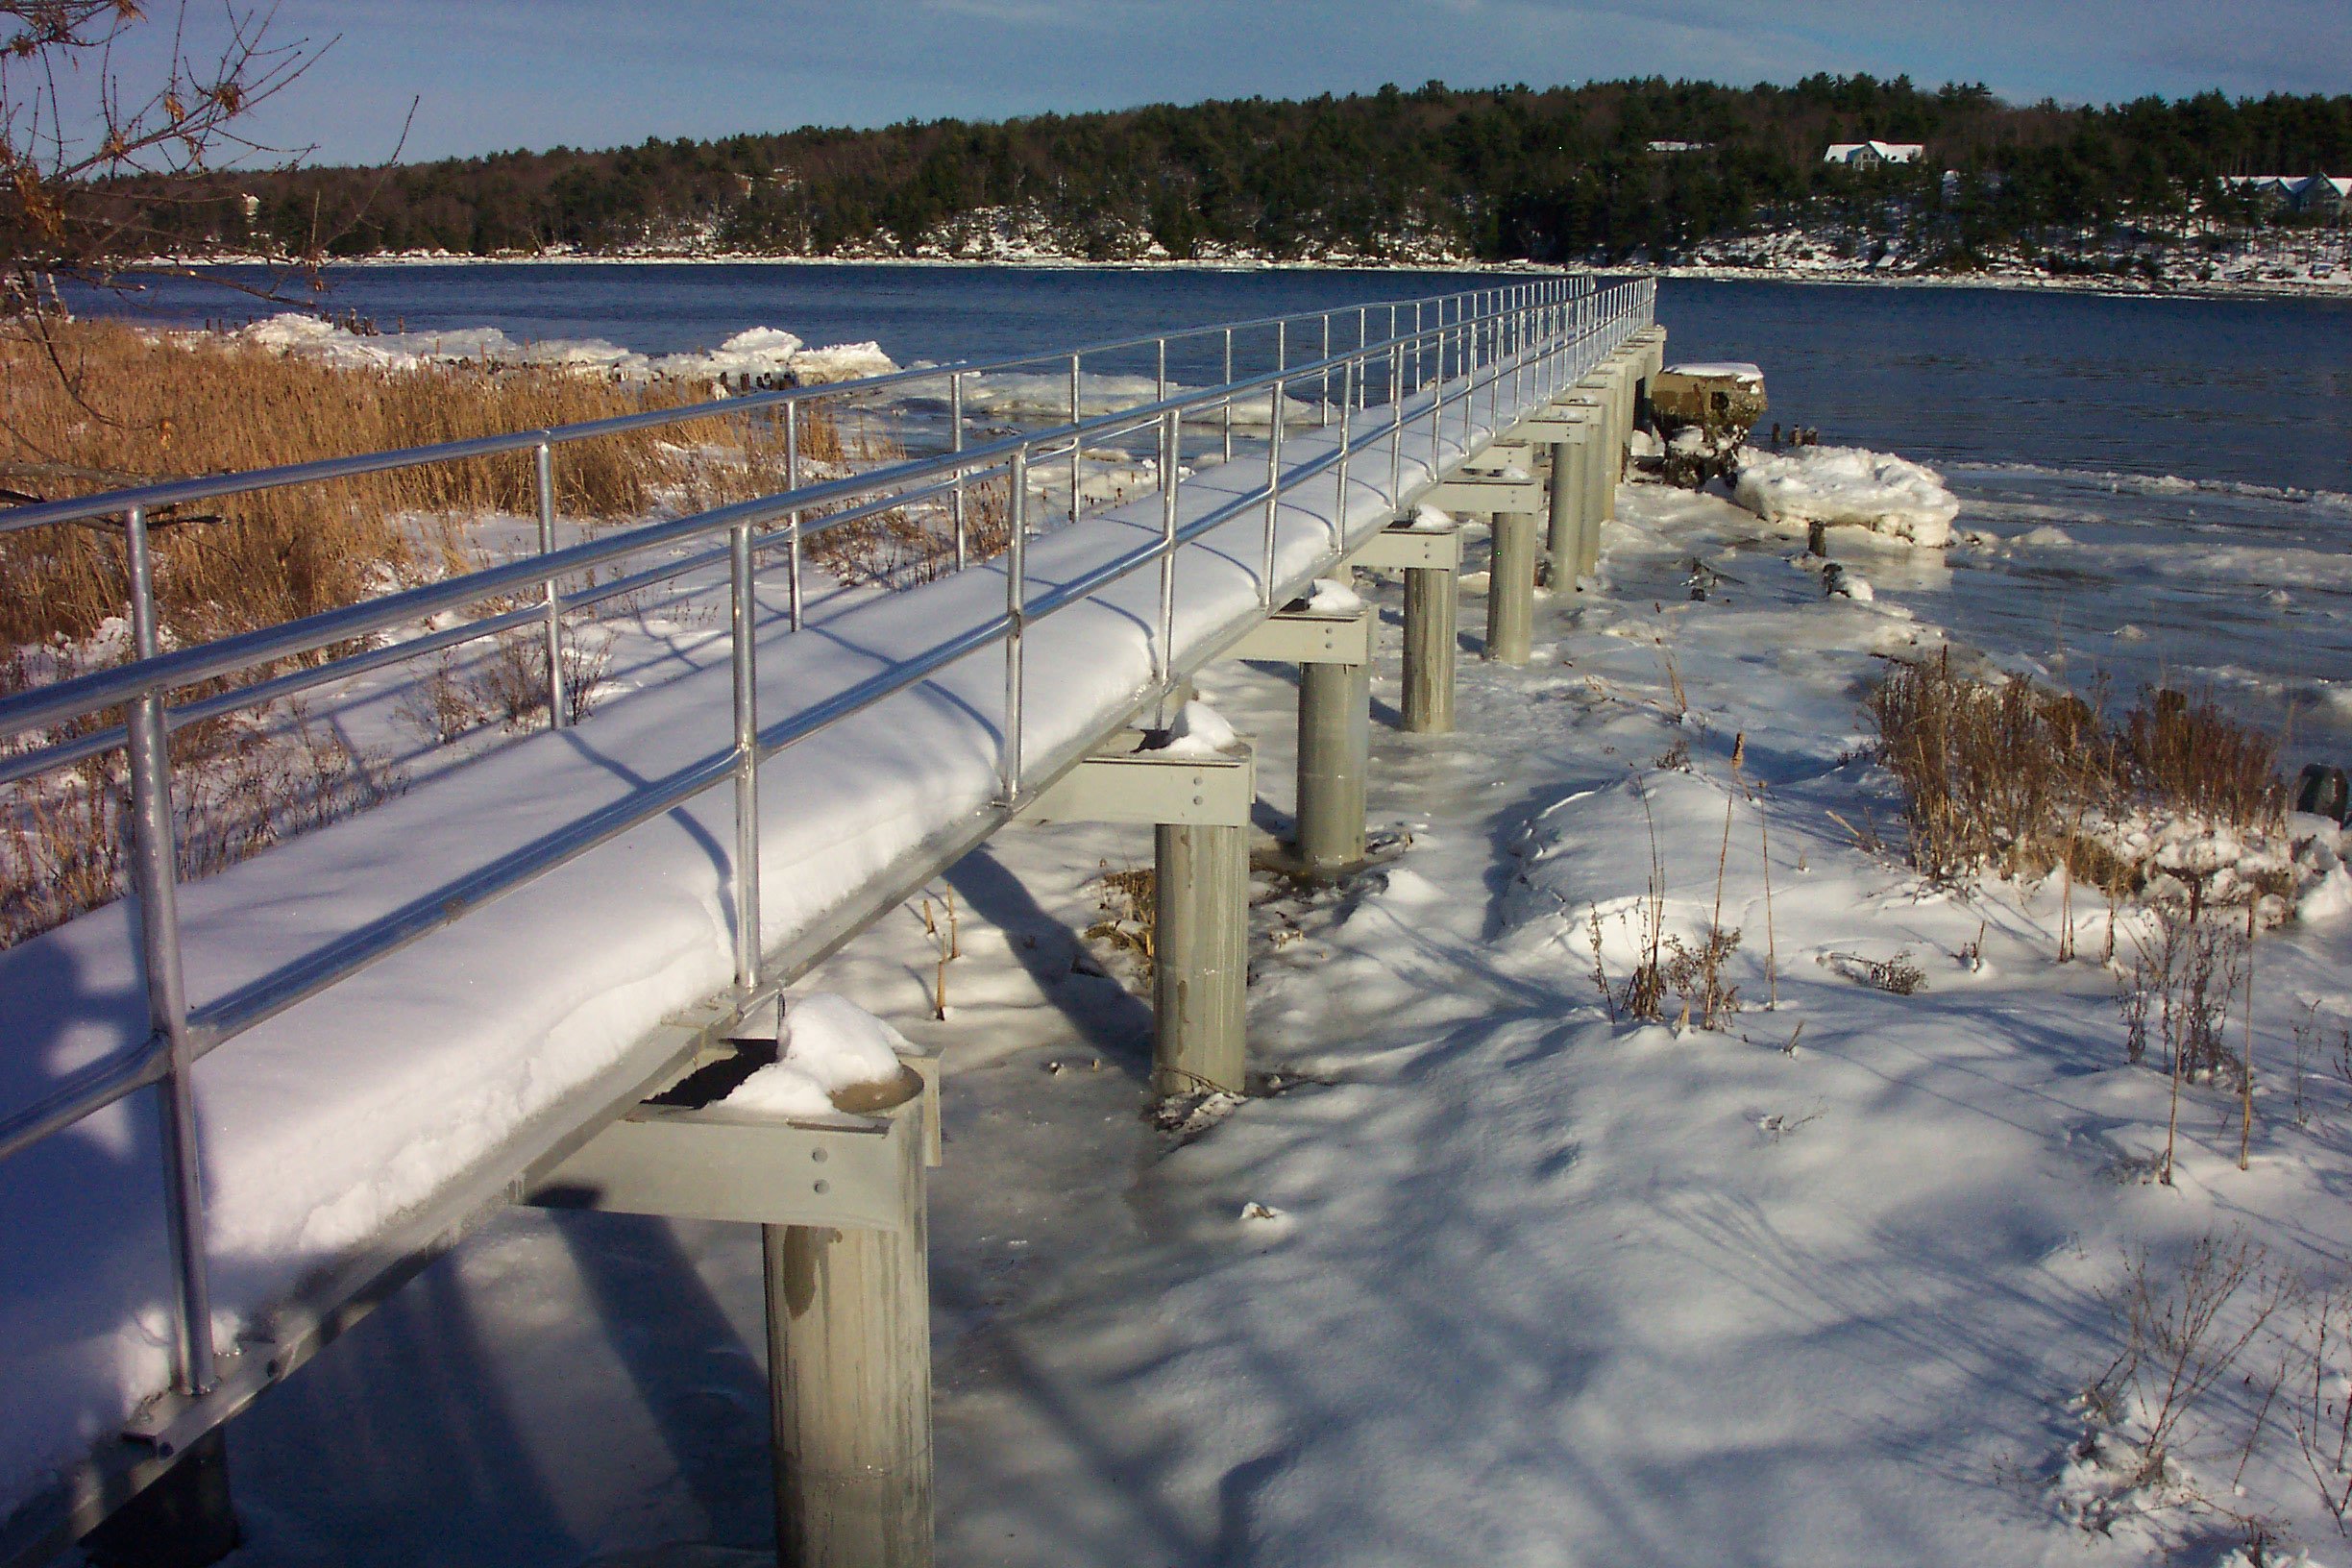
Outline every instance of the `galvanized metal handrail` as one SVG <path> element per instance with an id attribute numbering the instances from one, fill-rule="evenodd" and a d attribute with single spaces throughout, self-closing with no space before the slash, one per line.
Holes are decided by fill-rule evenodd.
<path id="1" fill-rule="evenodd" d="M 684 540 L 723 532 L 739 523 L 759 524 L 891 491 L 889 505 L 906 503 L 898 485 L 992 468 L 1017 449 L 1053 451 L 1148 423 L 1171 410 L 1227 406 L 1260 390 L 1330 373 L 1347 359 L 1408 342 L 1471 332 L 1508 312 L 1502 306 L 1334 356 L 990 443 L 897 464 L 607 534 L 602 537 L 235 636 L 69 678 L 0 698 L 0 738 L 110 709 L 148 692 L 166 691 L 317 651 L 492 598 L 545 588 L 560 578 Z M 330 663 L 273 695 L 281 697 L 352 674 Z M 112 492 L 113 506 L 87 515 L 140 514 L 135 527 L 143 530 L 146 506 L 123 503 L 145 490 Z M 27 773 L 27 755 L 0 763 L 0 783 Z M 803 536 L 855 520 L 846 512 L 802 527 Z M 205 711 L 208 718 L 242 705 L 232 692 Z M 421 641 L 401 647 L 426 652 Z M 340 469 L 318 478 L 349 477 Z"/>
<path id="2" fill-rule="evenodd" d="M 1406 425 L 1426 420 L 1434 445 L 1457 411 L 1469 437 L 1482 391 L 1491 426 L 1506 393 L 1563 390 L 1653 306 L 1654 285 L 1643 282 L 1593 294 L 1556 280 L 1438 301 L 1440 323 L 1371 336 L 1370 306 L 1360 307 L 1356 345 L 1295 366 L 1286 360 L 1288 317 L 1267 319 L 1279 337 L 1275 371 L 1169 397 L 1163 337 L 1123 341 L 1163 345 L 1154 402 L 974 447 L 952 451 L 641 527 L 211 644 L 165 653 L 159 649 L 146 521 L 157 488 L 87 499 L 78 516 L 125 514 L 137 660 L 0 700 L 0 736 L 124 707 L 133 791 L 134 867 L 152 1034 L 144 1044 L 78 1072 L 34 1105 L 0 1117 L 2 1159 L 149 1085 L 163 1088 L 167 1231 L 175 1278 L 175 1383 L 199 1393 L 214 1381 L 191 1066 L 223 1042 L 486 903 L 730 778 L 735 785 L 733 957 L 737 993 L 747 999 L 760 984 L 757 769 L 779 750 L 998 641 L 1005 646 L 1005 707 L 998 766 L 1001 806 L 1023 798 L 1022 640 L 1027 625 L 1156 562 L 1163 568 L 1151 679 L 1163 693 L 1173 675 L 1173 556 L 1190 540 L 1262 506 L 1265 522 L 1260 600 L 1271 607 L 1280 497 L 1307 480 L 1336 470 L 1343 527 L 1349 459 L 1388 441 L 1392 477 L 1401 461 Z M 732 745 L 647 784 L 224 996 L 192 1008 L 181 968 L 166 694 L 184 686 L 242 672 L 491 598 L 539 589 L 545 600 L 391 649 L 365 651 L 191 704 L 183 713 L 226 711 L 547 616 L 552 638 L 561 607 L 624 590 L 610 583 L 567 601 L 555 589 L 560 578 L 667 545 L 724 535 L 723 548 L 623 580 L 641 583 L 728 561 L 734 725 Z M 797 557 L 804 537 L 905 501 L 905 486 L 929 481 L 953 497 L 961 564 L 964 481 L 1001 471 L 1011 482 L 1005 610 L 773 724 L 760 725 L 753 653 L 756 555 L 783 542 L 795 564 L 794 625 L 798 625 Z M 1087 437 L 1154 428 L 1160 453 L 1161 526 L 1155 538 L 1033 600 L 1027 591 L 1028 472 L 1041 453 L 1082 454 Z M 1268 461 L 1262 485 L 1182 523 L 1180 456 L 1187 415 L 1219 415 L 1228 453 L 1234 403 L 1262 390 L 1269 395 Z M 1310 380 L 1326 388 L 1337 378 L 1342 437 L 1307 462 L 1284 466 L 1284 391 Z M 1367 408 L 1377 367 L 1392 415 L 1359 436 L 1349 419 Z M 538 449 L 543 484 L 552 432 L 531 432 L 494 450 Z M 53 768 L 65 754 L 89 755 L 84 739 L 31 752 Z M 852 384 L 859 388 L 942 375 L 931 369 Z M 180 499 L 236 493 L 239 475 Z M 804 513 L 839 502 L 849 509 L 804 524 Z M 754 530 L 781 519 L 789 531 L 762 538 Z"/>
<path id="3" fill-rule="evenodd" d="M 1449 305 L 1489 312 L 1494 306 L 1461 304 L 1500 298 L 1507 288 L 1320 311 L 1308 311 L 1090 343 L 1080 347 L 992 360 L 919 366 L 854 380 L 745 393 L 696 404 L 490 436 L 166 481 L 0 509 L 0 534 L 53 524 L 123 516 L 134 505 L 153 514 L 171 506 L 264 490 L 527 451 L 697 420 L 744 414 L 800 403 L 898 391 L 913 382 L 950 380 L 959 394 L 962 379 L 1158 345 L 1161 350 L 1160 398 L 1166 398 L 1165 344 L 1224 334 L 1229 343 L 1225 381 L 1232 381 L 1230 339 L 1238 332 L 1309 321 L 1326 322 L 1334 315 L 1395 306 Z M 1552 281 L 1589 295 L 1597 286 L 1587 278 Z"/>

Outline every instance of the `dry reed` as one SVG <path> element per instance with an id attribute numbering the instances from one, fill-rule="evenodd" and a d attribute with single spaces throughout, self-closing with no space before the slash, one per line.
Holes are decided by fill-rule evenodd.
<path id="1" fill-rule="evenodd" d="M 674 383 L 633 389 L 554 369 L 451 366 L 378 372 L 321 366 L 232 339 L 152 336 L 116 323 L 93 322 L 46 326 L 58 361 L 21 326 L 0 334 L 0 500 L 55 499 L 174 478 L 251 469 L 535 429 L 698 401 L 700 389 Z M 153 518 L 160 617 L 168 635 L 185 643 L 273 624 L 358 600 L 397 581 L 433 575 L 457 560 L 455 536 L 418 522 L 536 508 L 532 455 L 527 452 L 221 499 Z M 118 527 L 111 524 L 56 526 L 0 537 L 0 561 L 13 591 L 0 606 L 0 643 L 83 640 L 123 610 L 129 594 Z M 647 513 L 696 466 L 696 454 L 650 430 L 565 444 L 555 458 L 557 506 L 565 515 L 608 521 Z"/>
<path id="2" fill-rule="evenodd" d="M 1931 880 L 1958 883 L 1987 869 L 2005 876 L 2035 876 L 2062 868 L 2070 883 L 2086 882 L 2112 895 L 2139 891 L 2145 873 L 2086 830 L 2086 819 L 2114 821 L 2141 809 L 2193 815 L 2232 829 L 2264 830 L 2279 826 L 2285 800 L 2273 742 L 2207 702 L 2154 689 L 2119 721 L 2110 722 L 2095 702 L 2021 679 L 1986 680 L 1956 674 L 1947 653 L 1930 662 L 1892 662 L 1868 701 L 1880 735 L 1880 757 L 1905 787 L 1910 859 Z"/>
<path id="3" fill-rule="evenodd" d="M 303 361 L 238 340 L 189 334 L 160 338 L 116 323 L 0 323 L 0 502 L 31 502 L 159 480 L 529 429 L 698 402 L 707 389 L 677 382 L 632 388 L 557 369 L 469 366 L 364 371 Z M 527 452 L 234 497 L 153 516 L 159 614 L 166 646 L 189 644 L 298 618 L 476 564 L 459 526 L 487 514 L 533 514 L 538 501 L 532 454 Z M 299 708 L 193 725 L 173 738 L 182 874 L 202 877 L 294 833 L 362 808 L 397 787 L 332 731 L 307 723 Z M 771 409 L 562 445 L 555 453 L 556 509 L 570 521 L 613 521 L 772 494 L 786 488 L 787 443 L 781 411 Z M 127 641 L 107 625 L 128 611 L 128 568 L 118 525 L 49 526 L 0 537 L 0 563 L 12 589 L 0 601 L 0 692 L 24 689 L 127 656 Z M 0 793 L 0 947 L 12 944 L 119 895 L 124 768 L 118 753 Z M 536 633 L 516 633 L 473 655 L 445 655 L 422 674 L 402 711 L 432 739 L 444 742 L 492 720 L 517 729 L 545 720 L 546 649 Z M 889 580 L 927 580 L 954 549 L 936 527 L 900 539 L 880 523 L 835 529 L 817 557 L 886 560 Z M 903 454 L 872 440 L 852 451 L 825 408 L 802 404 L 796 435 L 804 479 Z M 584 718 L 604 670 L 605 641 L 574 631 L 564 646 L 568 717 Z M 1004 502 L 974 487 L 972 553 L 1002 549 Z M 52 731 L 52 739 L 116 722 L 107 713 Z"/>

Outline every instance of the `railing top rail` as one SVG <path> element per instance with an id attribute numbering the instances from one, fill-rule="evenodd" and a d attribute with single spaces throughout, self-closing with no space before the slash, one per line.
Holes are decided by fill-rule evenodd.
<path id="1" fill-rule="evenodd" d="M 1338 354 L 982 444 L 622 530 L 582 543 L 246 633 L 76 676 L 0 698 L 0 737 L 99 713 L 153 692 L 175 689 L 392 628 L 431 614 L 528 588 L 643 551 L 870 496 L 933 478 L 992 468 L 1023 450 L 1144 424 L 1166 413 L 1213 408 L 1280 384 L 1294 384 L 1353 362 L 1510 313 L 1518 306 L 1498 306 L 1446 323 L 1348 348 Z M 1595 294 L 1601 301 L 1625 288 L 1641 292 L 1638 282 Z"/>
<path id="2" fill-rule="evenodd" d="M 750 393 L 702 404 L 489 436 L 174 480 L 0 509 L 0 535 L 33 527 L 122 514 L 135 507 L 152 511 L 194 502 L 308 482 L 321 482 L 391 470 L 504 453 L 723 415 L 745 413 L 817 399 L 853 396 L 956 376 L 981 375 L 1212 334 L 1251 330 L 1365 309 L 1479 299 L 1499 291 L 1491 288 L 1382 301 L 1131 336 L 990 360 L 915 367 L 850 380 Z"/>

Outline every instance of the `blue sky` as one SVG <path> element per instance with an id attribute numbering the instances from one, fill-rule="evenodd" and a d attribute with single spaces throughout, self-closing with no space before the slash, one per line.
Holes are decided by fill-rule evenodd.
<path id="1" fill-rule="evenodd" d="M 991 117 L 1257 94 L 1284 97 L 1443 80 L 1455 86 L 1548 85 L 1635 75 L 1785 82 L 1817 70 L 1986 82 L 2004 98 L 2106 102 L 2148 93 L 2352 91 L 2352 0 L 1951 0 L 1882 4 L 1826 0 L 279 0 L 272 38 L 338 39 L 304 79 L 266 109 L 258 130 L 280 145 L 315 144 L 319 160 L 377 162 L 391 155 L 411 99 L 421 100 L 404 156 L 413 159 L 521 147 L 608 146 L 663 137 L 951 116 Z M 199 0 L 188 14 L 200 27 L 221 0 Z"/>

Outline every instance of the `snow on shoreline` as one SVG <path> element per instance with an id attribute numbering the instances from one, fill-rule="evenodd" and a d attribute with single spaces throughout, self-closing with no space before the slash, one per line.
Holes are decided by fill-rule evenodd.
<path id="1" fill-rule="evenodd" d="M 648 355 L 600 338 L 519 341 L 495 326 L 385 334 L 359 334 L 320 317 L 286 311 L 237 331 L 236 341 L 340 368 L 398 371 L 445 364 L 559 367 L 630 382 L 656 380 L 772 380 L 810 384 L 889 374 L 900 368 L 872 341 L 812 348 L 792 332 L 763 326 L 741 331 L 711 351 Z"/>
<path id="2" fill-rule="evenodd" d="M 764 386 L 829 384 L 894 374 L 903 368 L 873 341 L 814 347 L 788 331 L 764 326 L 745 329 L 711 350 L 649 355 L 601 338 L 519 340 L 492 326 L 394 333 L 359 333 L 320 317 L 287 311 L 236 331 L 234 340 L 299 358 L 348 369 L 395 371 L 453 364 L 555 367 L 630 383 L 664 380 Z M 967 418 L 1061 421 L 1068 416 L 1069 383 L 1066 372 L 1013 370 L 968 374 L 963 387 Z M 1160 394 L 1157 381 L 1148 376 L 1086 371 L 1079 380 L 1079 416 L 1092 417 L 1152 401 Z M 1273 415 L 1269 392 L 1235 400 L 1230 418 L 1237 429 L 1263 429 Z M 1313 397 L 1289 391 L 1282 400 L 1282 417 L 1292 426 L 1318 418 L 1323 404 Z M 904 386 L 910 400 L 943 410 L 949 399 L 942 381 L 918 379 Z M 1189 389 L 1171 382 L 1171 396 Z"/>
<path id="3" fill-rule="evenodd" d="M 2160 299 L 2302 299 L 2352 297 L 2352 269 L 2340 269 L 2336 277 L 2171 279 L 2160 286 L 2143 280 L 2110 276 L 2066 277 L 2038 273 L 1981 273 L 1891 272 L 1860 265 L 1744 265 L 1730 262 L 1664 264 L 1630 261 L 1613 266 L 1578 262 L 1556 268 L 1523 262 L 1486 262 L 1452 256 L 1390 259 L 1325 257 L 1288 258 L 1243 255 L 1190 258 L 1148 257 L 1114 259 L 1039 253 L 1008 257 L 896 255 L 785 256 L 749 252 L 697 250 L 599 254 L 569 252 L 479 256 L 444 252 L 416 252 L 336 258 L 335 267 L 388 269 L 432 266 L 707 266 L 969 268 L 1122 272 L 1155 271 L 1224 273 L 1311 271 L 1448 274 L 1461 276 L 1547 276 L 1561 273 L 1608 281 L 1631 278 L 1835 286 L 2040 292 Z M 225 256 L 206 258 L 205 265 L 269 265 L 270 257 Z"/>
<path id="4" fill-rule="evenodd" d="M 1734 496 L 1739 503 L 1767 522 L 1801 530 L 1812 524 L 1860 527 L 1886 538 L 1924 549 L 1942 549 L 1951 543 L 1958 503 L 1934 471 L 1891 454 L 1842 447 L 1809 447 L 1773 453 L 1750 447 L 1741 449 Z"/>

